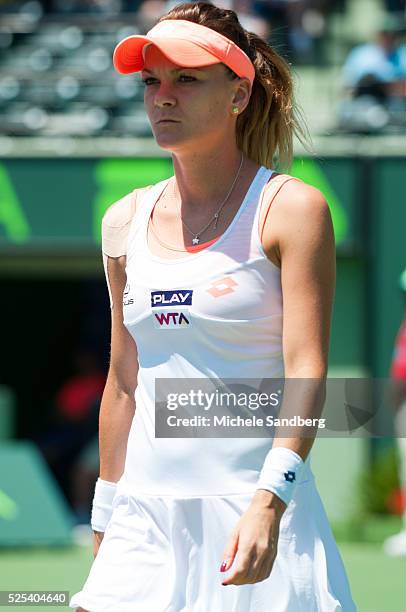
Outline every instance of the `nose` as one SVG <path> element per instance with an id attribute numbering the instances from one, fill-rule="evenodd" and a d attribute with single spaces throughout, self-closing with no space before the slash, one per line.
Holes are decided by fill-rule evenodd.
<path id="1" fill-rule="evenodd" d="M 174 97 L 169 88 L 161 83 L 159 87 L 155 92 L 154 101 L 155 106 L 159 108 L 166 108 L 175 106 L 176 102 Z"/>
<path id="2" fill-rule="evenodd" d="M 174 107 L 176 103 L 173 99 L 169 99 L 168 97 L 158 96 L 157 95 L 154 101 L 155 106 L 159 108 L 163 108 Z"/>
<path id="3" fill-rule="evenodd" d="M 175 104 L 173 101 L 162 99 L 156 99 L 155 102 L 155 106 L 159 108 L 166 108 L 175 106 Z"/>

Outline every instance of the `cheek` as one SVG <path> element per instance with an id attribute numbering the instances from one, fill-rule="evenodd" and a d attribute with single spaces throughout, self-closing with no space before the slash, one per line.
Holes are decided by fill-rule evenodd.
<path id="1" fill-rule="evenodd" d="M 214 126 L 218 131 L 219 127 L 225 128 L 228 124 L 227 117 L 228 119 L 226 103 L 222 100 L 217 100 L 206 106 L 205 119 L 205 125 L 209 125 Z"/>
<path id="2" fill-rule="evenodd" d="M 144 104 L 147 114 L 149 114 L 153 107 L 153 95 L 151 91 L 152 90 L 145 89 L 144 92 Z"/>
<path id="3" fill-rule="evenodd" d="M 213 96 L 205 99 L 199 106 L 199 114 L 201 123 L 204 125 L 208 123 L 211 124 L 215 124 L 218 126 L 223 125 L 227 118 L 227 104 L 224 97 L 217 97 Z"/>

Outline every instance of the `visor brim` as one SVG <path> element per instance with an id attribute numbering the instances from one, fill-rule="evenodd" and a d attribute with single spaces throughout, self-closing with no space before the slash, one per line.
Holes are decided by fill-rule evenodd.
<path id="1" fill-rule="evenodd" d="M 171 61 L 179 66 L 186 67 L 199 67 L 207 65 L 211 65 L 222 62 L 218 58 L 193 42 L 182 39 L 168 38 L 148 38 L 147 36 L 133 35 L 124 39 L 116 46 L 113 56 L 113 63 L 116 70 L 122 74 L 128 74 L 140 71 L 144 66 L 144 61 L 143 50 L 146 45 L 151 44 L 155 46 Z"/>

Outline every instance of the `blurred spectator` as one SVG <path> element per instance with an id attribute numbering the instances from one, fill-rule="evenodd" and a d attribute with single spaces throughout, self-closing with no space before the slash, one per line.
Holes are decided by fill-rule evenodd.
<path id="1" fill-rule="evenodd" d="M 350 131 L 372 132 L 381 130 L 388 127 L 406 128 L 406 45 L 404 41 L 404 35 L 406 31 L 405 22 L 392 15 L 387 15 L 373 42 L 360 45 L 351 50 L 344 64 L 342 71 L 342 78 L 345 96 L 339 107 L 339 122 L 342 129 Z"/>
<path id="2" fill-rule="evenodd" d="M 74 365 L 76 373 L 64 383 L 56 396 L 55 401 L 58 416 L 61 418 L 62 422 L 78 422 L 83 421 L 89 416 L 93 404 L 100 398 L 104 388 L 105 378 L 103 372 L 99 369 L 98 356 L 90 349 L 84 347 L 79 349 L 74 358 Z"/>
<path id="3" fill-rule="evenodd" d="M 80 453 L 72 466 L 70 482 L 71 502 L 77 525 L 89 525 L 91 516 L 91 509 L 94 492 L 95 484 L 99 474 L 99 449 L 98 434 L 96 434 L 84 447 Z"/>
<path id="4" fill-rule="evenodd" d="M 100 365 L 98 354 L 90 347 L 84 346 L 79 348 L 74 356 L 74 373 L 62 385 L 55 397 L 54 402 L 55 410 L 51 420 L 50 429 L 34 439 L 39 448 L 58 481 L 68 500 L 74 507 L 78 521 L 82 521 L 83 515 L 83 509 L 82 505 L 83 493 L 72 490 L 82 475 L 77 473 L 77 463 L 88 444 L 98 433 L 98 420 L 100 403 L 105 383 L 105 375 Z"/>
<path id="5" fill-rule="evenodd" d="M 388 15 L 378 32 L 375 41 L 357 46 L 349 54 L 344 64 L 342 73 L 344 85 L 351 88 L 357 87 L 362 79 L 368 76 L 375 78 L 377 82 L 389 84 L 406 78 L 406 46 L 403 42 L 405 31 L 405 23 L 394 16 Z"/>
<path id="6" fill-rule="evenodd" d="M 403 295 L 404 305 L 404 310 L 403 319 L 396 338 L 390 373 L 392 383 L 393 397 L 393 403 L 396 411 L 395 418 L 395 433 L 399 458 L 399 466 L 402 504 L 403 510 L 403 528 L 399 533 L 387 539 L 384 544 L 384 549 L 387 554 L 393 556 L 397 556 L 406 555 L 406 267 L 399 278 L 399 285 Z"/>

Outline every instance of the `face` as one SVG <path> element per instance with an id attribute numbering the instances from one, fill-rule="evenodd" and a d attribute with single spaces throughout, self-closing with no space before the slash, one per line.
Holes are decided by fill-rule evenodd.
<path id="1" fill-rule="evenodd" d="M 205 147 L 213 146 L 227 138 L 235 140 L 235 119 L 231 111 L 233 105 L 238 105 L 241 113 L 249 101 L 249 79 L 231 79 L 227 74 L 225 66 L 219 63 L 214 65 L 196 68 L 183 68 L 171 62 L 153 45 L 146 48 L 144 68 L 140 74 L 145 86 L 144 101 L 146 109 L 157 144 L 162 148 L 172 151 L 194 151 L 198 145 L 200 151 Z"/>
<path id="2" fill-rule="evenodd" d="M 389 52 L 394 49 L 397 45 L 399 41 L 398 40 L 398 35 L 394 32 L 381 32 L 378 36 L 379 41 L 382 47 Z"/>

